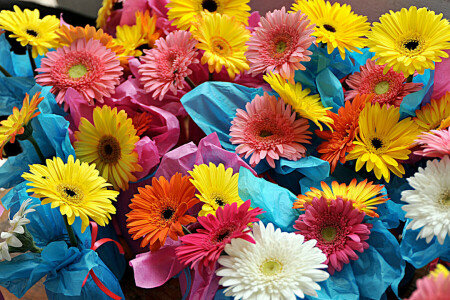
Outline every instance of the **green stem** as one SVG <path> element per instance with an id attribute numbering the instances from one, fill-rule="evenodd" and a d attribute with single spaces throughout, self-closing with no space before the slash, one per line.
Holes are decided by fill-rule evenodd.
<path id="1" fill-rule="evenodd" d="M 183 224 L 182 227 L 184 234 L 191 234 L 191 233 Z"/>
<path id="2" fill-rule="evenodd" d="M 74 233 L 73 229 L 71 225 L 69 225 L 68 220 L 66 215 L 63 215 L 65 225 L 69 236 L 70 242 L 72 247 L 77 247 L 77 240 Z"/>
<path id="3" fill-rule="evenodd" d="M 42 164 L 45 165 L 46 160 L 38 145 L 36 141 L 32 135 L 29 135 L 27 138 L 32 144 L 35 149 L 36 152 L 40 159 Z"/>
<path id="4" fill-rule="evenodd" d="M 0 72 L 2 72 L 4 76 L 5 75 L 7 77 L 12 77 L 12 75 L 5 69 L 4 68 L 4 67 L 0 65 Z"/>
<path id="5" fill-rule="evenodd" d="M 414 75 L 412 74 L 408 76 L 406 80 L 406 83 L 409 83 L 413 81 L 413 79 Z"/>
<path id="6" fill-rule="evenodd" d="M 209 76 L 208 81 L 214 81 L 214 75 L 213 77 L 214 73 L 209 73 Z"/>
<path id="7" fill-rule="evenodd" d="M 28 55 L 31 65 L 34 76 L 38 75 L 38 73 L 36 71 L 37 67 L 34 59 L 32 56 L 32 50 L 31 46 L 27 46 L 27 49 Z"/>
<path id="8" fill-rule="evenodd" d="M 194 89 L 196 86 L 194 82 L 187 76 L 186 75 L 185 80 L 189 85 L 191 88 L 192 89 Z"/>
<path id="9" fill-rule="evenodd" d="M 35 253 L 41 253 L 43 249 L 38 247 L 34 244 L 33 245 L 33 246 L 30 250 L 30 252 Z"/>

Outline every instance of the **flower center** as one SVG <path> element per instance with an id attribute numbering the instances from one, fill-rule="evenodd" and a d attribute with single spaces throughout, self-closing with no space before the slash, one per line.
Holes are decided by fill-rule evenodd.
<path id="1" fill-rule="evenodd" d="M 169 207 L 168 207 L 164 209 L 161 214 L 164 219 L 166 220 L 170 220 L 174 214 L 175 212 L 175 210 Z"/>
<path id="2" fill-rule="evenodd" d="M 62 198 L 71 204 L 75 204 L 75 205 L 79 204 L 83 201 L 84 195 L 84 194 L 81 189 L 77 186 L 72 184 L 59 184 L 56 189 L 59 193 Z"/>
<path id="3" fill-rule="evenodd" d="M 226 239 L 227 238 L 231 235 L 232 231 L 231 231 L 227 228 L 226 228 L 219 231 L 214 240 L 215 240 L 215 242 L 219 243 Z"/>
<path id="4" fill-rule="evenodd" d="M 330 32 L 334 32 L 332 33 L 336 32 L 336 29 L 332 26 L 328 24 L 324 24 L 323 27 L 324 28 L 328 31 Z"/>
<path id="5" fill-rule="evenodd" d="M 203 0 L 202 3 L 202 8 L 208 10 L 210 12 L 214 12 L 216 11 L 218 7 L 217 3 L 213 0 Z"/>
<path id="6" fill-rule="evenodd" d="M 328 242 L 332 242 L 335 238 L 337 234 L 337 231 L 335 227 L 329 226 L 330 227 L 326 227 L 321 230 L 321 234 L 323 239 Z"/>
<path id="7" fill-rule="evenodd" d="M 283 266 L 278 260 L 274 259 L 272 260 L 268 260 L 263 263 L 260 267 L 260 271 L 266 276 L 273 276 L 281 272 L 283 268 Z"/>
<path id="8" fill-rule="evenodd" d="M 121 157 L 121 151 L 120 144 L 115 137 L 111 136 L 105 136 L 100 139 L 97 149 L 98 154 L 101 160 L 105 163 L 116 163 Z"/>
<path id="9" fill-rule="evenodd" d="M 389 90 L 389 82 L 385 81 L 381 81 L 375 85 L 374 90 L 376 94 L 381 95 L 387 93 Z"/>
<path id="10" fill-rule="evenodd" d="M 446 206 L 450 206 L 450 190 L 448 190 L 444 192 L 441 196 L 441 197 L 440 201 L 442 205 Z"/>
<path id="11" fill-rule="evenodd" d="M 221 199 L 222 198 L 216 197 L 214 200 L 217 205 L 222 207 L 223 206 L 225 205 L 225 202 Z"/>
<path id="12" fill-rule="evenodd" d="M 377 150 L 378 150 L 383 147 L 383 143 L 381 139 L 374 137 L 371 141 L 371 145 Z"/>
<path id="13" fill-rule="evenodd" d="M 232 54 L 232 50 L 231 47 L 226 40 L 221 37 L 217 37 L 217 36 L 211 38 L 212 51 L 216 54 L 222 56 L 229 56 Z"/>
<path id="14" fill-rule="evenodd" d="M 87 73 L 87 69 L 85 65 L 82 64 L 78 64 L 73 66 L 68 70 L 68 75 L 72 78 L 78 78 L 82 77 Z"/>
<path id="15" fill-rule="evenodd" d="M 33 36 L 33 37 L 37 37 L 38 35 L 38 33 L 37 32 L 33 30 L 27 29 L 26 32 L 27 34 Z"/>
<path id="16" fill-rule="evenodd" d="M 412 51 L 416 50 L 419 45 L 419 41 L 415 40 L 410 40 L 406 42 L 403 45 L 405 48 L 411 51 Z"/>
<path id="17" fill-rule="evenodd" d="M 275 134 L 268 130 L 261 130 L 259 134 L 259 136 L 263 138 L 267 137 L 272 136 Z"/>
<path id="18" fill-rule="evenodd" d="M 276 45 L 276 52 L 279 53 L 283 53 L 285 50 L 287 46 L 286 42 L 282 41 L 279 41 Z"/>

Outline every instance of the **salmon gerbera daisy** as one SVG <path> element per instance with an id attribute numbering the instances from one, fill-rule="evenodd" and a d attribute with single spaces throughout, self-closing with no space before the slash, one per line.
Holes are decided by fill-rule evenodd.
<path id="1" fill-rule="evenodd" d="M 168 237 L 177 242 L 179 236 L 184 236 L 183 226 L 196 221 L 196 218 L 186 214 L 188 209 L 200 201 L 195 198 L 195 188 L 190 182 L 188 176 L 182 176 L 179 172 L 171 177 L 170 182 L 162 176 L 158 179 L 152 177 L 152 185 L 138 188 L 139 193 L 135 195 L 131 200 L 130 208 L 131 212 L 127 214 L 127 226 L 133 239 L 143 238 L 141 244 L 141 248 L 150 245 L 150 251 L 155 251 L 162 247 Z"/>
<path id="2" fill-rule="evenodd" d="M 428 299 L 439 300 L 447 300 L 449 296 L 450 292 L 450 273 L 448 269 L 442 265 L 438 264 L 435 270 L 431 271 L 429 275 L 417 280 L 416 284 L 417 288 L 408 300 L 424 300 Z"/>
<path id="3" fill-rule="evenodd" d="M 126 113 L 122 110 L 118 112 L 116 108 L 112 108 L 106 105 L 101 108 L 96 106 L 93 113 L 93 125 L 85 117 L 81 118 L 78 130 L 74 135 L 75 139 L 74 146 L 76 156 L 82 161 L 90 163 L 95 163 L 97 168 L 105 179 L 112 183 L 115 189 L 128 190 L 128 181 L 135 181 L 136 179 L 132 172 L 140 172 L 144 169 L 138 164 L 138 154 L 135 150 L 135 143 L 140 140 L 132 123 L 132 119 L 128 118 Z"/>
<path id="4" fill-rule="evenodd" d="M 102 45 L 100 41 L 92 39 L 88 41 L 84 39 L 78 39 L 68 46 L 63 47 L 51 52 L 48 52 L 41 62 L 41 67 L 35 70 L 42 73 L 36 76 L 36 82 L 44 86 L 52 86 L 51 92 L 56 94 L 56 101 L 60 104 L 64 102 L 67 89 L 72 88 L 76 90 L 88 103 L 94 104 L 94 99 L 103 104 L 103 97 L 108 97 L 115 93 L 115 86 L 119 84 L 119 80 L 122 73 L 122 68 L 118 59 L 114 52 Z M 66 102 L 64 108 L 67 110 L 69 106 Z"/>
<path id="5" fill-rule="evenodd" d="M 266 16 L 260 19 L 260 26 L 255 28 L 255 30 L 247 43 L 248 49 L 246 53 L 247 58 L 250 64 L 250 72 L 254 75 L 265 72 L 272 71 L 293 82 L 295 70 L 306 70 L 301 62 L 310 60 L 311 51 L 307 50 L 316 39 L 310 34 L 314 31 L 313 26 L 304 14 L 299 11 L 291 14 L 285 12 L 284 6 L 282 9 L 267 13 Z"/>
<path id="6" fill-rule="evenodd" d="M 359 255 L 354 251 L 362 252 L 370 246 L 366 241 L 369 237 L 372 224 L 362 223 L 365 215 L 357 209 L 352 209 L 352 203 L 339 198 L 329 201 L 325 197 L 315 198 L 312 202 L 305 205 L 305 214 L 300 215 L 293 228 L 298 230 L 296 233 L 303 235 L 306 240 L 317 240 L 316 246 L 328 257 L 324 264 L 328 264 L 328 270 L 331 275 L 336 271 L 341 271 L 344 264 L 348 264 L 352 260 L 357 260 Z"/>
<path id="7" fill-rule="evenodd" d="M 308 120 L 301 118 L 296 119 L 296 113 L 291 110 L 291 106 L 285 104 L 283 100 L 277 98 L 264 93 L 263 97 L 258 95 L 250 102 L 246 104 L 245 111 L 241 109 L 237 109 L 236 116 L 231 123 L 230 134 L 232 144 L 237 144 L 236 153 L 247 158 L 251 156 L 250 163 L 253 167 L 258 164 L 261 160 L 265 159 L 273 169 L 275 167 L 275 161 L 282 157 L 295 161 L 305 156 L 306 148 L 301 144 L 310 143 L 311 136 L 311 132 L 307 131 L 309 127 Z"/>
<path id="8" fill-rule="evenodd" d="M 404 97 L 409 94 L 418 91 L 423 87 L 422 83 L 405 82 L 406 78 L 400 73 L 398 73 L 391 69 L 389 69 L 387 73 L 383 74 L 384 66 L 382 65 L 377 65 L 372 60 L 367 59 L 366 64 L 360 67 L 360 72 L 356 72 L 350 75 L 346 81 L 351 90 L 345 91 L 345 100 L 353 99 L 357 94 L 373 94 L 372 103 L 378 102 L 382 105 L 385 104 L 389 106 L 392 105 L 399 107 Z"/>

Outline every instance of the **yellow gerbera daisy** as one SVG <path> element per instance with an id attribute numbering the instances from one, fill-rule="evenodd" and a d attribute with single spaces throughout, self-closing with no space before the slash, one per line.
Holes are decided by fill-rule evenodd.
<path id="1" fill-rule="evenodd" d="M 125 51 L 120 56 L 140 56 L 144 53 L 141 50 L 137 49 L 141 46 L 147 44 L 146 37 L 146 33 L 140 24 L 131 26 L 127 25 L 119 26 L 116 27 L 116 38 L 114 39 L 115 43 L 124 47 Z"/>
<path id="2" fill-rule="evenodd" d="M 302 89 L 301 83 L 292 84 L 288 82 L 279 74 L 270 72 L 262 77 L 271 87 L 287 104 L 291 105 L 296 112 L 302 117 L 313 121 L 320 129 L 322 132 L 323 128 L 319 121 L 325 124 L 332 130 L 330 126 L 334 121 L 327 115 L 327 110 L 331 109 L 331 107 L 325 108 L 321 103 L 319 95 L 309 95 L 311 89 Z"/>
<path id="3" fill-rule="evenodd" d="M 432 98 L 431 102 L 425 105 L 415 112 L 416 116 L 414 120 L 421 128 L 422 131 L 426 131 L 438 129 L 444 129 L 450 126 L 449 122 L 450 118 L 450 92 L 448 92 L 438 100 Z"/>
<path id="4" fill-rule="evenodd" d="M 74 162 L 74 157 L 70 155 L 66 164 L 58 157 L 46 160 L 46 165 L 35 164 L 30 166 L 30 173 L 25 173 L 21 176 L 30 182 L 26 184 L 31 187 L 26 191 L 35 193 L 36 196 L 42 198 L 42 205 L 50 203 L 52 208 L 59 207 L 62 215 L 66 215 L 69 225 L 73 224 L 76 217 L 80 217 L 82 221 L 82 231 L 84 232 L 89 224 L 89 217 L 101 226 L 105 226 L 111 218 L 110 214 L 115 214 L 116 210 L 111 201 L 116 199 L 118 192 L 113 190 L 108 190 L 109 183 L 103 178 L 95 168 L 95 164 L 90 165 L 86 163 L 81 163 L 78 159 Z"/>
<path id="5" fill-rule="evenodd" d="M 367 182 L 367 179 L 357 184 L 357 180 L 353 179 L 348 186 L 344 183 L 340 184 L 336 181 L 332 181 L 331 188 L 325 182 L 321 182 L 322 191 L 311 186 L 311 190 L 303 195 L 299 195 L 293 206 L 294 210 L 298 208 L 304 210 L 304 203 L 312 203 L 313 199 L 324 197 L 329 201 L 337 199 L 338 197 L 353 203 L 353 207 L 364 213 L 372 217 L 380 217 L 375 211 L 377 208 L 375 205 L 381 204 L 389 200 L 386 193 L 382 191 L 384 185 L 376 185 L 371 182 Z"/>
<path id="6" fill-rule="evenodd" d="M 233 17 L 216 13 L 202 12 L 197 19 L 196 27 L 193 31 L 193 35 L 199 42 L 195 47 L 205 51 L 201 60 L 202 65 L 208 63 L 209 73 L 215 72 L 219 73 L 224 65 L 231 79 L 234 79 L 235 75 L 244 70 L 249 70 L 248 62 L 244 54 L 247 48 L 245 44 L 250 39 L 250 32 L 240 23 Z"/>
<path id="7" fill-rule="evenodd" d="M 170 0 L 166 6 L 169 9 L 168 14 L 168 19 L 173 21 L 173 25 L 177 26 L 178 29 L 187 30 L 191 27 L 193 21 L 196 21 L 196 16 L 200 15 L 203 11 L 215 12 L 235 17 L 237 21 L 248 25 L 248 20 L 250 8 L 247 4 L 251 0 Z"/>
<path id="8" fill-rule="evenodd" d="M 30 121 L 33 118 L 40 114 L 40 112 L 36 111 L 40 102 L 44 99 L 43 97 L 39 98 L 41 92 L 37 92 L 32 98 L 30 102 L 28 93 L 24 98 L 22 107 L 20 110 L 16 107 L 13 108 L 13 114 L 8 117 L 7 119 L 0 122 L 0 160 L 2 157 L 4 147 L 10 140 L 13 144 L 15 141 L 16 135 L 20 135 L 24 133 L 25 127 Z"/>
<path id="9" fill-rule="evenodd" d="M 441 274 L 445 277 L 449 277 L 450 275 L 450 270 L 446 268 L 446 267 L 441 264 L 437 264 L 435 269 L 432 271 L 430 271 L 429 276 L 435 278 L 436 278 Z"/>
<path id="10" fill-rule="evenodd" d="M 418 125 L 410 118 L 405 118 L 399 122 L 400 115 L 399 108 L 391 106 L 388 109 L 386 105 L 380 107 L 379 103 L 371 104 L 367 103 L 359 117 L 359 132 L 356 136 L 357 141 L 354 141 L 355 148 L 346 156 L 347 160 L 352 160 L 357 159 L 356 164 L 356 171 L 360 170 L 365 163 L 367 172 L 374 170 L 375 175 L 379 180 L 383 176 L 386 181 L 390 182 L 390 171 L 400 178 L 405 172 L 404 168 L 397 160 L 407 160 L 411 151 L 409 149 L 412 145 L 419 131 Z"/>
<path id="11" fill-rule="evenodd" d="M 237 202 L 239 207 L 243 202 L 238 193 L 238 180 L 239 174 L 237 173 L 233 175 L 233 169 L 231 168 L 225 169 L 223 164 L 216 165 L 209 162 L 209 166 L 205 164 L 199 165 L 195 165 L 193 170 L 188 172 L 192 177 L 191 182 L 196 187 L 200 194 L 195 194 L 201 201 L 205 203 L 199 213 L 199 216 L 204 216 L 210 214 L 215 214 L 218 207 L 222 207 L 227 204 Z"/>
<path id="12" fill-rule="evenodd" d="M 110 16 L 113 9 L 115 3 L 119 2 L 119 0 L 103 0 L 102 5 L 98 12 L 98 15 L 96 21 L 96 27 L 99 28 L 103 28 L 106 24 L 109 17 Z"/>
<path id="13" fill-rule="evenodd" d="M 34 59 L 39 55 L 43 55 L 50 49 L 58 46 L 56 30 L 59 28 L 60 22 L 58 18 L 52 15 L 45 16 L 41 20 L 39 10 L 36 9 L 32 11 L 28 9 L 22 11 L 16 4 L 14 7 L 14 11 L 2 10 L 0 13 L 0 28 L 11 32 L 10 37 L 15 38 L 22 46 L 31 45 L 32 47 L 32 55 Z"/>
<path id="14" fill-rule="evenodd" d="M 160 37 L 160 32 L 156 30 L 156 20 L 157 20 L 156 16 L 150 16 L 150 13 L 147 9 L 145 12 L 137 11 L 135 15 L 136 17 L 136 23 L 137 25 L 141 25 L 142 30 L 144 34 L 144 38 L 151 49 L 154 45 L 155 41 Z"/>
<path id="15" fill-rule="evenodd" d="M 391 67 L 396 71 L 401 72 L 407 77 L 416 71 L 420 74 L 423 74 L 425 69 L 434 69 L 434 62 L 440 62 L 442 57 L 448 57 L 448 54 L 442 50 L 450 49 L 450 26 L 448 20 L 442 18 L 442 14 L 437 15 L 426 8 L 417 9 L 414 5 L 408 9 L 404 8 L 400 11 L 394 13 L 393 11 L 380 17 L 380 23 L 377 22 L 373 23 L 372 31 L 368 35 L 367 45 L 370 51 L 375 53 L 374 59 L 378 65 L 382 65 L 386 64 L 384 71 L 386 74 Z"/>
<path id="16" fill-rule="evenodd" d="M 312 35 L 316 37 L 316 41 L 327 44 L 328 55 L 337 47 L 341 56 L 345 60 L 345 50 L 361 52 L 358 48 L 363 48 L 365 45 L 365 39 L 363 38 L 369 31 L 370 25 L 367 21 L 367 17 L 358 15 L 351 11 L 351 5 L 335 3 L 332 6 L 329 1 L 317 0 L 301 1 L 297 0 L 297 3 L 293 3 L 292 11 L 300 11 L 306 14 L 313 24 L 316 24 L 315 32 Z"/>
<path id="17" fill-rule="evenodd" d="M 135 181 L 136 177 L 131 173 L 143 171 L 142 167 L 138 163 L 138 155 L 135 150 L 135 144 L 139 139 L 132 124 L 132 119 L 128 119 L 124 110 L 117 112 L 117 108 L 112 109 L 106 105 L 101 108 L 97 106 L 94 110 L 93 117 L 94 124 L 91 124 L 87 119 L 81 118 L 79 127 L 79 131 L 75 132 L 75 141 L 74 146 L 76 155 L 82 162 L 95 163 L 102 176 L 110 182 L 111 182 L 115 189 L 128 190 L 128 181 Z"/>

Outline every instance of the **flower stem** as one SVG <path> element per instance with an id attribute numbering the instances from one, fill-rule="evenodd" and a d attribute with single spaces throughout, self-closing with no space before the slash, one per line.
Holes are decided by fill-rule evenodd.
<path id="1" fill-rule="evenodd" d="M 209 73 L 208 81 L 214 81 L 214 75 L 213 77 L 214 73 Z"/>
<path id="2" fill-rule="evenodd" d="M 36 71 L 37 67 L 34 59 L 32 56 L 32 48 L 29 46 L 27 46 L 27 49 L 28 55 L 31 65 L 34 76 L 38 75 L 38 73 Z"/>
<path id="3" fill-rule="evenodd" d="M 406 80 L 406 83 L 409 83 L 413 81 L 413 79 L 414 75 L 412 74 L 408 76 Z"/>
<path id="4" fill-rule="evenodd" d="M 184 234 L 191 234 L 191 233 L 183 224 L 182 227 Z"/>
<path id="5" fill-rule="evenodd" d="M 35 150 L 41 161 L 41 163 L 45 165 L 45 161 L 46 161 L 44 156 L 39 147 L 36 141 L 32 135 L 29 135 L 27 138 L 32 144 L 35 149 Z"/>
<path id="6" fill-rule="evenodd" d="M 4 67 L 0 65 L 0 70 L 3 74 L 4 75 L 7 77 L 12 77 L 12 75 L 5 69 L 4 68 Z"/>
<path id="7" fill-rule="evenodd" d="M 74 233 L 72 226 L 68 223 L 67 215 L 63 215 L 65 225 L 69 236 L 70 242 L 72 247 L 77 247 L 77 240 Z"/>
<path id="8" fill-rule="evenodd" d="M 34 244 L 33 245 L 33 246 L 30 250 L 30 252 L 35 253 L 41 253 L 43 249 L 38 247 Z"/>
<path id="9" fill-rule="evenodd" d="M 196 86 L 194 82 L 187 76 L 186 75 L 185 80 L 189 85 L 191 88 L 192 89 L 194 89 Z"/>

